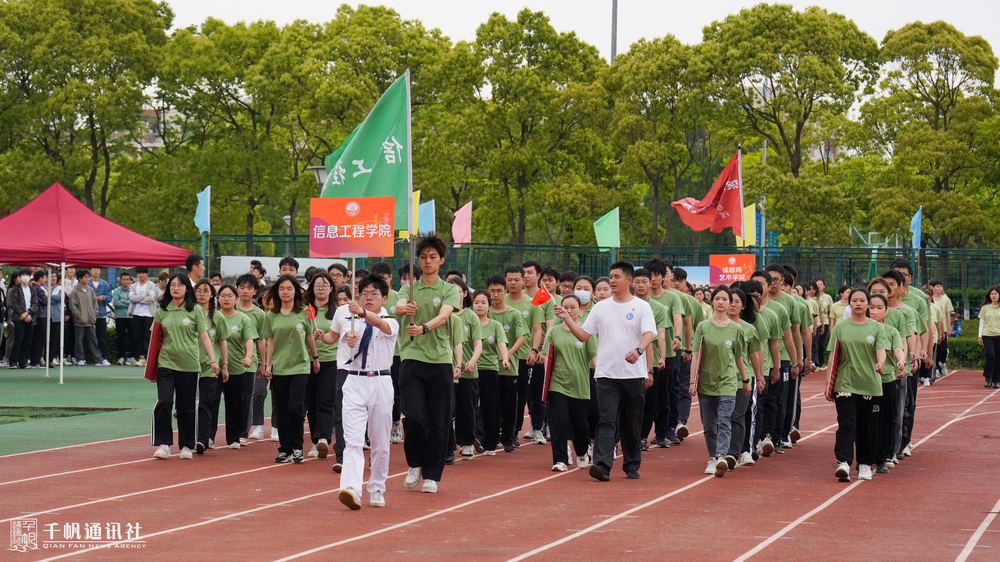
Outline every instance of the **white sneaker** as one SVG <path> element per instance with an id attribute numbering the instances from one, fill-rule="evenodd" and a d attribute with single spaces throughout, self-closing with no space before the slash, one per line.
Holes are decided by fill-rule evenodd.
<path id="1" fill-rule="evenodd" d="M 908 457 L 912 456 L 912 451 L 913 449 L 912 444 L 909 444 L 904 448 L 903 453 L 904 457 Z"/>
<path id="2" fill-rule="evenodd" d="M 274 442 L 278 442 L 280 441 L 277 428 L 272 427 L 270 435 L 270 441 Z"/>
<path id="3" fill-rule="evenodd" d="M 751 453 L 745 452 L 741 455 L 739 465 L 742 466 L 754 466 L 755 462 Z"/>
<path id="4" fill-rule="evenodd" d="M 765 437 L 761 443 L 761 450 L 760 454 L 765 457 L 769 457 L 772 452 L 774 451 L 774 447 L 770 437 Z"/>
<path id="5" fill-rule="evenodd" d="M 361 506 L 360 499 L 360 493 L 356 490 L 352 488 L 344 488 L 338 494 L 338 498 L 341 503 L 353 510 L 360 510 Z"/>
<path id="6" fill-rule="evenodd" d="M 137 365 L 137 361 L 133 358 L 129 358 L 125 360 L 125 365 L 129 366 L 133 366 Z"/>
<path id="7" fill-rule="evenodd" d="M 892 463 L 897 466 L 899 466 L 901 463 L 897 456 L 894 456 L 892 459 Z"/>
<path id="8" fill-rule="evenodd" d="M 403 437 L 401 425 L 401 422 L 394 422 L 392 428 L 390 435 L 390 444 L 398 444 L 402 442 Z"/>
<path id="9" fill-rule="evenodd" d="M 707 466 L 705 470 L 705 474 L 714 475 L 716 471 L 716 458 L 709 458 Z"/>
<path id="10" fill-rule="evenodd" d="M 928 378 L 926 378 L 922 380 L 924 388 L 925 387 L 930 387 L 931 385 L 931 380 Z"/>
<path id="11" fill-rule="evenodd" d="M 415 488 L 419 482 L 421 478 L 422 471 L 421 467 L 416 467 L 414 468 L 409 468 L 406 478 L 404 480 L 404 487 L 408 489 Z"/>
<path id="12" fill-rule="evenodd" d="M 111 365 L 106 358 L 99 363 L 96 363 L 95 366 L 100 367 L 106 367 Z"/>
<path id="13" fill-rule="evenodd" d="M 483 454 L 486 456 L 496 456 L 496 450 L 492 450 L 486 449 Z"/>
<path id="14" fill-rule="evenodd" d="M 125 359 L 120 357 L 117 363 L 119 365 L 125 365 Z"/>
<path id="15" fill-rule="evenodd" d="M 171 455 L 170 446 L 164 444 L 160 445 L 154 453 L 153 457 L 159 459 L 168 459 Z"/>
<path id="16" fill-rule="evenodd" d="M 233 449 L 237 449 L 237 450 L 241 448 L 241 446 L 239 442 L 234 442 L 230 444 L 229 443 L 228 448 Z"/>
<path id="17" fill-rule="evenodd" d="M 136 362 L 136 366 L 144 367 L 146 365 L 146 361 L 145 359 L 141 359 Z"/>
<path id="18" fill-rule="evenodd" d="M 424 479 L 421 491 L 423 493 L 437 493 L 438 490 L 436 481 Z"/>
<path id="19" fill-rule="evenodd" d="M 559 463 L 554 464 L 552 468 L 552 472 L 565 472 L 569 470 L 566 464 L 561 462 L 557 462 Z"/>
<path id="20" fill-rule="evenodd" d="M 78 366 L 85 366 L 87 365 L 86 361 L 80 360 L 76 362 L 77 367 Z"/>
<path id="21" fill-rule="evenodd" d="M 785 449 L 789 449 L 793 448 L 793 443 L 789 440 L 782 442 L 782 447 Z"/>
<path id="22" fill-rule="evenodd" d="M 539 445 L 543 445 L 547 444 L 547 441 L 542 430 L 535 430 L 534 433 L 534 444 Z"/>
<path id="23" fill-rule="evenodd" d="M 583 469 L 589 466 L 589 456 L 584 456 L 582 457 L 577 457 L 576 464 L 579 469 Z"/>
<path id="24" fill-rule="evenodd" d="M 885 463 L 886 468 L 890 469 L 894 469 L 895 467 L 895 463 L 890 459 L 891 460 L 887 460 Z"/>
<path id="25" fill-rule="evenodd" d="M 56 367 L 60 365 L 60 363 L 58 359 L 53 359 L 51 362 L 51 367 Z"/>
<path id="26" fill-rule="evenodd" d="M 835 476 L 842 482 L 850 482 L 850 469 L 849 464 L 845 462 L 842 462 L 838 464 L 835 472 Z"/>
<path id="27" fill-rule="evenodd" d="M 193 459 L 193 455 L 191 450 L 189 448 L 185 447 L 181 449 L 179 457 L 181 459 Z"/>
<path id="28" fill-rule="evenodd" d="M 318 450 L 316 445 L 313 445 L 307 455 L 310 458 L 317 458 L 318 456 Z"/>
<path id="29" fill-rule="evenodd" d="M 724 457 L 719 456 L 715 461 L 715 465 L 714 476 L 722 478 L 728 469 L 728 464 Z"/>
<path id="30" fill-rule="evenodd" d="M 214 439 L 209 438 L 208 450 L 215 450 L 215 446 Z"/>
<path id="31" fill-rule="evenodd" d="M 328 443 L 326 439 L 319 439 L 315 447 L 317 450 L 318 458 L 323 459 L 327 457 L 329 451 L 329 447 Z"/>
<path id="32" fill-rule="evenodd" d="M 689 430 L 686 425 L 682 423 L 678 423 L 678 424 L 675 428 L 675 432 L 678 438 L 682 440 L 689 436 Z"/>
<path id="33" fill-rule="evenodd" d="M 864 464 L 859 466 L 858 471 L 858 480 L 872 480 L 872 472 L 871 465 Z"/>
<path id="34" fill-rule="evenodd" d="M 254 439 L 259 440 L 263 439 L 263 431 L 262 426 L 254 426 L 248 437 L 250 439 Z"/>
<path id="35" fill-rule="evenodd" d="M 370 497 L 369 502 L 370 507 L 385 507 L 385 504 L 383 492 L 379 491 L 375 491 L 370 493 Z"/>
<path id="36" fill-rule="evenodd" d="M 475 455 L 474 446 L 470 445 L 466 446 L 461 446 L 461 456 L 463 460 L 469 460 L 473 459 Z"/>
<path id="37" fill-rule="evenodd" d="M 523 439 L 526 440 L 533 440 L 534 438 L 534 433 L 533 428 L 529 428 L 525 434 L 523 435 Z"/>

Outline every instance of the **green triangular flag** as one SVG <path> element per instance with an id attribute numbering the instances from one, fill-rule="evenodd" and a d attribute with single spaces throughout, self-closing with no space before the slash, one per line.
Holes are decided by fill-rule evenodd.
<path id="1" fill-rule="evenodd" d="M 594 222 L 594 229 L 598 247 L 612 247 L 616 248 L 620 247 L 619 208 L 615 208 Z"/>

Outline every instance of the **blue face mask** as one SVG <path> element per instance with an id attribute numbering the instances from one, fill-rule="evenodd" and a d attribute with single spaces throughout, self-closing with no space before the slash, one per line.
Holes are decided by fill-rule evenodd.
<path id="1" fill-rule="evenodd" d="M 572 293 L 580 299 L 582 305 L 585 305 L 589 303 L 591 299 L 591 294 L 589 291 L 581 290 L 577 290 Z"/>

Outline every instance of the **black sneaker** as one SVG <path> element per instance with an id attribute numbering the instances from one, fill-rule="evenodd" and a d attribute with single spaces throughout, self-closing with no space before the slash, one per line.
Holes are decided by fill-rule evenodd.
<path id="1" fill-rule="evenodd" d="M 595 464 L 592 464 L 589 469 L 589 475 L 599 481 L 610 481 L 610 476 Z"/>
<path id="2" fill-rule="evenodd" d="M 284 452 L 280 452 L 273 462 L 278 463 L 287 463 L 291 461 L 291 456 Z"/>
<path id="3" fill-rule="evenodd" d="M 516 448 L 520 448 L 521 446 L 519 439 L 515 438 L 513 443 L 513 447 Z"/>
<path id="4" fill-rule="evenodd" d="M 876 473 L 881 474 L 888 474 L 889 470 L 885 462 L 882 463 L 879 463 L 877 466 Z"/>
<path id="5" fill-rule="evenodd" d="M 304 462 L 303 454 L 301 449 L 293 450 L 292 457 L 291 455 L 292 462 L 296 463 L 300 463 Z"/>
<path id="6" fill-rule="evenodd" d="M 672 429 L 667 432 L 666 436 L 666 440 L 672 445 L 678 445 L 681 443 L 681 439 L 677 436 L 675 430 Z"/>
<path id="7" fill-rule="evenodd" d="M 447 465 L 454 465 L 455 463 L 455 456 L 453 451 L 446 456 L 445 463 Z"/>
<path id="8" fill-rule="evenodd" d="M 200 455 L 203 455 L 206 449 L 206 447 L 203 443 L 199 442 L 197 443 L 196 444 L 196 453 Z"/>
<path id="9" fill-rule="evenodd" d="M 626 472 L 626 478 L 629 479 L 640 479 L 640 476 L 638 472 L 634 471 L 630 472 Z"/>
<path id="10" fill-rule="evenodd" d="M 670 444 L 665 437 L 654 438 L 653 444 L 660 448 L 669 448 Z"/>
<path id="11" fill-rule="evenodd" d="M 778 442 L 774 444 L 774 451 L 772 451 L 776 454 L 782 454 L 784 453 L 784 449 L 780 441 L 780 439 Z"/>
<path id="12" fill-rule="evenodd" d="M 515 452 L 515 448 L 514 445 L 510 444 L 505 444 L 504 447 L 504 452 L 507 453 L 511 453 Z"/>
<path id="13" fill-rule="evenodd" d="M 647 440 L 648 439 L 644 438 L 640 440 L 640 450 L 643 451 L 649 451 L 650 447 L 648 445 Z"/>
<path id="14" fill-rule="evenodd" d="M 726 462 L 727 462 L 728 470 L 734 470 L 736 467 L 737 462 L 737 458 L 735 456 L 731 455 L 727 455 L 725 458 Z"/>

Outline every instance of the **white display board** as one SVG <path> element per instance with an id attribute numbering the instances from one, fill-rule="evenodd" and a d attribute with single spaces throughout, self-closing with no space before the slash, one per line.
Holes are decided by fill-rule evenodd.
<path id="1" fill-rule="evenodd" d="M 259 260 L 266 271 L 265 284 L 269 284 L 278 278 L 279 264 L 281 257 L 221 256 L 220 273 L 225 280 L 233 280 L 243 274 L 249 272 L 251 260 Z M 318 267 L 326 271 L 329 266 L 334 263 L 339 263 L 349 268 L 348 260 L 332 258 L 295 258 L 299 265 L 298 273 L 300 278 L 304 277 L 305 271 L 310 267 Z"/>

